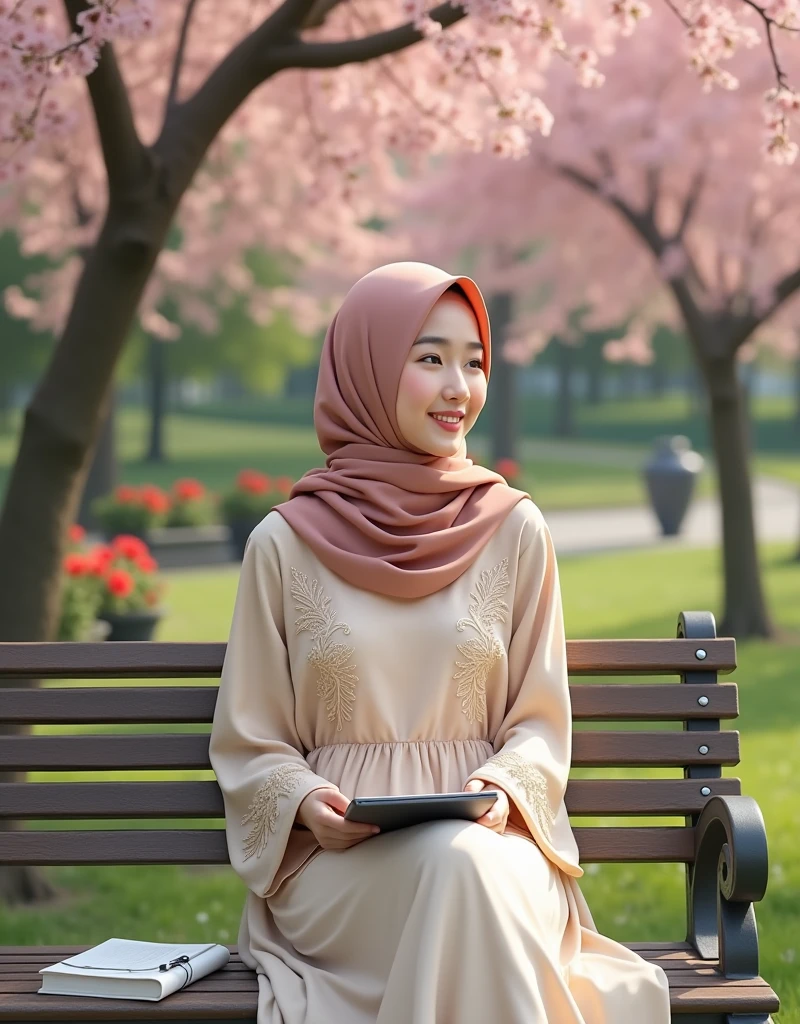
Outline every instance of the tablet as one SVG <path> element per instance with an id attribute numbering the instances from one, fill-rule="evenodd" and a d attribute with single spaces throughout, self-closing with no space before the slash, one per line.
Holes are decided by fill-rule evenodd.
<path id="1" fill-rule="evenodd" d="M 369 797 L 357 797 L 351 800 L 344 816 L 346 820 L 378 825 L 382 832 L 390 831 L 437 819 L 459 819 L 475 821 L 489 810 L 498 797 L 497 791 L 483 790 L 484 791 L 435 794 Z"/>

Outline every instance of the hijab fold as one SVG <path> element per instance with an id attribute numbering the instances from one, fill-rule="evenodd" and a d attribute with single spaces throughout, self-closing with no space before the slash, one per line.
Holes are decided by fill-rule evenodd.
<path id="1" fill-rule="evenodd" d="M 328 329 L 322 351 L 314 408 L 314 424 L 327 466 L 310 470 L 294 484 L 288 501 L 274 507 L 328 568 L 354 586 L 390 597 L 411 599 L 427 596 L 454 582 L 472 564 L 513 506 L 529 494 L 510 487 L 502 476 L 474 463 L 466 457 L 466 441 L 453 457 L 440 457 L 413 447 L 402 437 L 396 418 L 397 389 L 408 354 L 434 304 L 451 286 L 460 284 L 475 313 L 484 350 L 484 372 L 490 376 L 490 330 L 485 302 L 475 282 L 423 263 L 405 262 L 380 267 L 359 280 L 348 293 Z"/>

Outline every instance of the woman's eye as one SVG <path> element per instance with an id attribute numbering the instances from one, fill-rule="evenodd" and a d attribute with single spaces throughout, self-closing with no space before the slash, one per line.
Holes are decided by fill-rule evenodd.
<path id="1" fill-rule="evenodd" d="M 469 365 L 477 369 L 483 369 L 483 362 L 481 358 L 477 358 L 469 361 Z M 441 357 L 437 354 L 429 354 L 419 360 L 421 362 L 431 359 L 439 360 L 438 361 L 441 365 Z"/>

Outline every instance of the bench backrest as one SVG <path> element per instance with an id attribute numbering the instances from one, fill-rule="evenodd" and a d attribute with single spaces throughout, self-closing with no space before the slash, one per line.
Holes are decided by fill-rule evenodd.
<path id="1" fill-rule="evenodd" d="M 216 685 L 169 685 L 165 679 L 218 679 L 225 654 L 225 643 L 103 643 L 0 644 L 0 781 L 0 818 L 48 822 L 46 829 L 0 830 L 0 864 L 211 864 L 227 862 L 222 799 L 208 762 L 208 734 L 217 692 Z M 606 778 L 571 778 L 565 800 L 571 816 L 616 817 L 665 816 L 684 820 L 672 826 L 601 825 L 574 828 L 583 861 L 693 862 L 695 820 L 710 795 L 740 793 L 739 779 L 721 777 L 721 766 L 739 763 L 739 732 L 720 729 L 720 721 L 738 716 L 737 685 L 717 683 L 717 675 L 735 668 L 735 640 L 714 637 L 714 619 L 709 613 L 685 613 L 679 618 L 679 639 L 567 641 L 570 677 L 611 676 L 602 683 L 571 683 L 574 769 L 602 770 Z M 23 686 L 21 680 L 113 680 L 147 679 L 151 685 Z M 3 772 L 61 773 L 42 781 L 20 781 Z M 612 777 L 637 768 L 662 769 L 655 778 Z M 88 772 L 125 772 L 106 781 L 75 781 Z M 679 682 L 617 682 L 631 676 L 670 676 Z M 79 829 L 51 825 L 70 820 L 82 822 Z M 158 827 L 158 819 L 170 819 L 167 827 Z"/>

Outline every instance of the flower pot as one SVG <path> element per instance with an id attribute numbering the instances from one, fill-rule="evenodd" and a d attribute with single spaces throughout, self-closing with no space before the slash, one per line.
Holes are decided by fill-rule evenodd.
<path id="1" fill-rule="evenodd" d="M 245 547 L 250 534 L 262 519 L 264 517 L 256 517 L 252 518 L 231 520 L 228 524 L 231 538 L 231 542 L 235 556 L 240 560 L 243 559 Z"/>
<path id="2" fill-rule="evenodd" d="M 689 439 L 681 434 L 671 437 L 662 437 L 656 441 L 654 453 L 644 468 L 644 474 L 652 507 L 659 522 L 664 536 L 674 536 L 678 534 L 690 502 L 697 478 L 703 469 L 704 460 L 700 454 L 692 450 Z"/>
<path id="3" fill-rule="evenodd" d="M 110 641 L 147 641 L 152 639 L 156 626 L 163 613 L 157 609 L 152 611 L 132 612 L 123 614 L 105 613 L 98 617 L 110 624 L 110 631 L 106 639 Z"/>
<path id="4" fill-rule="evenodd" d="M 162 569 L 224 564 L 233 561 L 234 555 L 230 532 L 225 525 L 208 525 L 191 527 L 161 527 L 148 530 L 145 539 L 149 546 L 151 553 Z"/>

